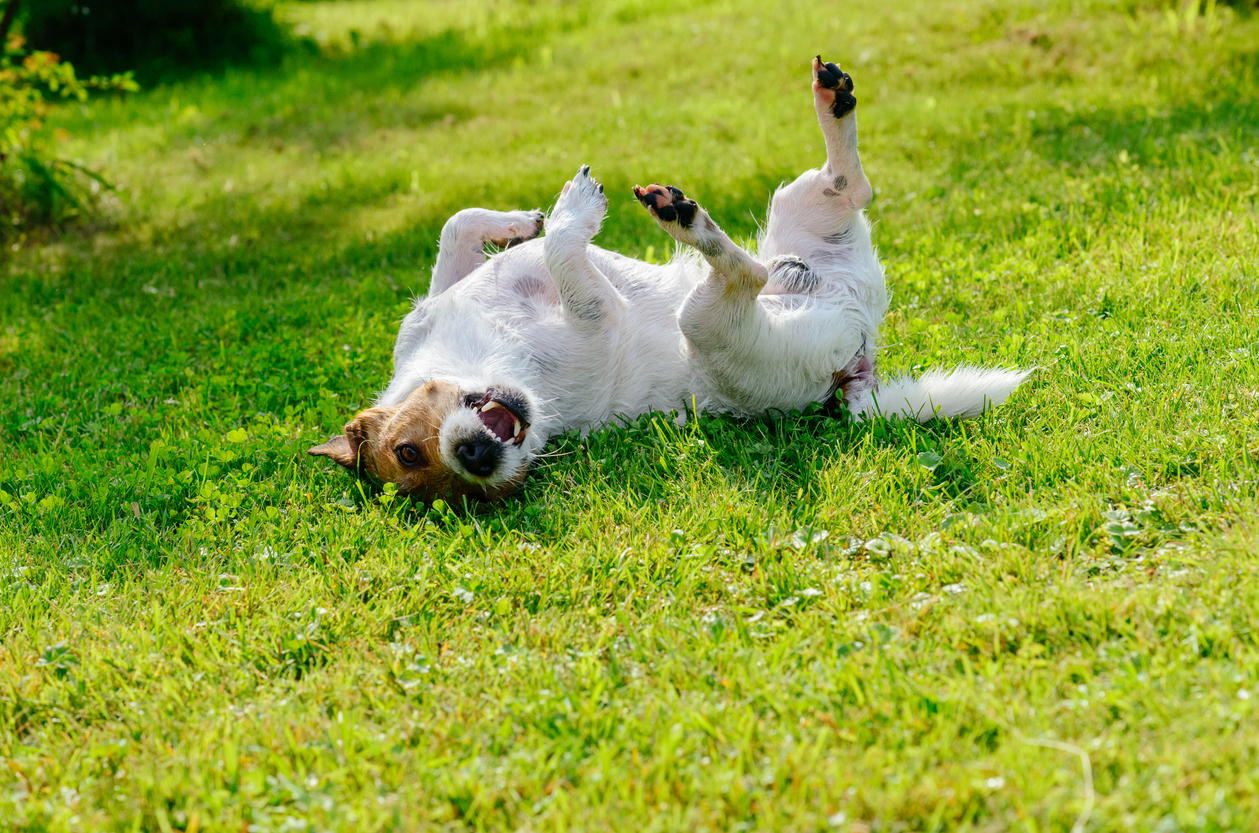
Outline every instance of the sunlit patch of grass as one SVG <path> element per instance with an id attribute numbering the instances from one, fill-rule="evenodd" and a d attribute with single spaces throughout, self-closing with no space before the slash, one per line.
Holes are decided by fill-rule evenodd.
<path id="1" fill-rule="evenodd" d="M 1215 6 L 1207 16 L 1141 3 L 787 4 L 401 3 L 368 1 L 286 5 L 324 45 L 273 70 L 235 71 L 57 115 L 71 153 L 121 185 L 101 226 L 13 255 L 0 282 L 0 759 L 0 818 L 19 830 L 566 828 L 1069 830 L 1087 804 L 1079 751 L 1094 775 L 1089 830 L 1243 830 L 1254 815 L 1255 525 L 1259 439 L 1259 101 L 1258 20 Z M 304 456 L 386 383 L 395 326 L 425 284 L 442 221 L 463 206 L 546 207 L 579 164 L 592 163 L 613 199 L 600 244 L 659 260 L 670 247 L 627 194 L 633 182 L 676 181 L 737 237 L 753 235 L 774 185 L 821 161 L 822 144 L 808 106 L 807 59 L 820 50 L 856 77 L 864 163 L 878 190 L 871 214 L 893 297 L 881 366 L 898 372 L 973 360 L 1039 369 L 1003 409 L 964 425 L 847 424 L 811 411 L 766 421 L 650 415 L 589 435 L 558 438 L 515 500 L 469 511 L 419 507 L 359 485 Z"/>

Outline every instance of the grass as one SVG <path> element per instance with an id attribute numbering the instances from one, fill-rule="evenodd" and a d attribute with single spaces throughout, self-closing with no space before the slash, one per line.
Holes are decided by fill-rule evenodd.
<path id="1" fill-rule="evenodd" d="M 359 1 L 283 8 L 324 50 L 273 70 L 237 71 L 55 114 L 68 152 L 119 184 L 97 226 L 56 239 L 27 236 L 0 276 L 0 816 L 12 830 L 215 830 L 628 829 L 910 831 L 1242 831 L 1259 815 L 1259 569 L 1259 17 L 1133 2 L 779 3 Z M 894 298 L 881 363 L 890 372 L 978 360 L 1040 369 L 1003 409 L 965 425 L 851 425 L 808 412 L 768 421 L 701 420 L 681 429 L 657 415 L 587 437 L 563 437 L 515 500 L 470 512 L 427 509 L 372 492 L 305 455 L 386 384 L 395 324 L 424 285 L 442 221 L 461 206 L 545 207 L 580 163 L 590 162 L 613 197 L 602 245 L 661 260 L 668 244 L 628 196 L 633 182 L 676 181 L 736 235 L 753 235 L 771 187 L 823 158 L 808 99 L 807 59 L 822 51 L 855 75 L 866 169 L 878 190 L 870 213 Z"/>

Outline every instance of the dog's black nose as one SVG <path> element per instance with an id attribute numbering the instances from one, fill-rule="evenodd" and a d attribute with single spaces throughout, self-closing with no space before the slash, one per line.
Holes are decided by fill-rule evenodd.
<path id="1" fill-rule="evenodd" d="M 456 455 L 465 469 L 473 475 L 483 477 L 490 475 L 496 468 L 502 455 L 500 442 L 491 440 L 479 440 L 464 442 L 455 447 Z"/>

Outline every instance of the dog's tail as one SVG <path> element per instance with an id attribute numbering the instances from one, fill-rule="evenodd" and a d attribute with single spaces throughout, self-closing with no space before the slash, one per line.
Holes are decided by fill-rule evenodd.
<path id="1" fill-rule="evenodd" d="M 878 416 L 913 419 L 924 422 L 937 417 L 962 419 L 977 416 L 1002 403 L 1032 371 L 1028 371 L 960 365 L 949 371 L 929 371 L 916 379 L 906 376 L 900 376 L 881 381 L 873 394 L 873 402 L 863 410 L 863 418 Z"/>

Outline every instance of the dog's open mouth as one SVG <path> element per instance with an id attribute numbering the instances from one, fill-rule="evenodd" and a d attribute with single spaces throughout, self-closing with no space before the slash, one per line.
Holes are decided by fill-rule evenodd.
<path id="1" fill-rule="evenodd" d="M 525 440 L 529 424 L 527 420 L 528 407 L 515 396 L 491 389 L 481 396 L 472 395 L 467 398 L 467 403 L 476 413 L 481 422 L 497 439 L 506 444 L 518 445 Z"/>

